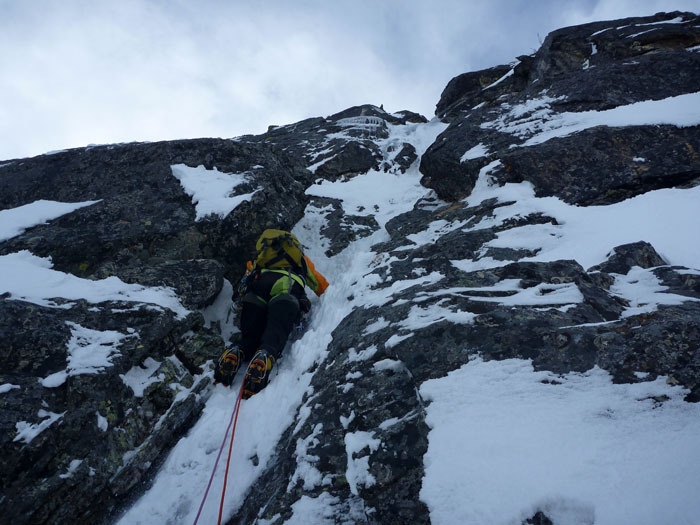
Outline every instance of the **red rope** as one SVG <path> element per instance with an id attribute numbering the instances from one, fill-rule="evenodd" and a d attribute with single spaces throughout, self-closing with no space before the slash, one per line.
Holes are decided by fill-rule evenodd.
<path id="1" fill-rule="evenodd" d="M 223 439 L 206 489 L 195 519 L 193 525 L 197 525 L 199 519 L 201 515 L 204 506 L 215 475 L 221 455 L 225 446 L 229 431 L 234 424 L 234 433 L 235 431 L 235 427 L 234 422 L 237 421 L 238 410 L 242 396 L 244 381 L 242 385 L 235 405 Z M 229 453 L 229 462 L 230 460 L 230 451 Z M 227 474 L 228 472 L 228 464 L 227 466 Z M 232 437 L 231 443 L 233 440 L 233 435 Z"/>
<path id="2" fill-rule="evenodd" d="M 233 445 L 239 410 L 240 405 L 242 398 L 247 375 L 247 373 L 242 383 L 235 405 L 235 417 L 232 430 L 225 473 L 224 478 L 221 499 L 218 518 L 218 525 L 221 525 L 222 521 L 222 517 L 228 476 Z"/>

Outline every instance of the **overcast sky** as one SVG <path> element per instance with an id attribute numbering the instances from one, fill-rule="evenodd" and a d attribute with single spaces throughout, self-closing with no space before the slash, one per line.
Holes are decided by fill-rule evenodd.
<path id="1" fill-rule="evenodd" d="M 458 74 L 511 62 L 518 55 L 533 53 L 550 31 L 567 25 L 675 10 L 700 12 L 700 0 L 267 0 L 259 2 L 231 0 L 0 0 L 0 159 L 32 156 L 51 151 L 94 144 L 204 137 L 229 137 L 266 131 L 268 125 L 292 123 L 309 117 L 326 116 L 360 103 L 383 104 L 387 111 L 412 110 L 431 118 L 440 94 L 449 80 Z"/>

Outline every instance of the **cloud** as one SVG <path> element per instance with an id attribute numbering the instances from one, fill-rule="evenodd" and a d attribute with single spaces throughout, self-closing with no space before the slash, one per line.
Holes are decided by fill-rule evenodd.
<path id="1" fill-rule="evenodd" d="M 545 0 L 534 2 L 523 0 L 438 0 L 429 3 L 417 0 L 335 0 L 268 1 L 261 3 L 171 0 L 123 0 L 119 2 L 75 0 L 0 1 L 0 159 L 33 155 L 52 150 L 101 143 L 216 136 L 231 137 L 247 133 L 263 133 L 269 124 L 284 124 L 315 116 L 324 116 L 361 103 L 383 104 L 389 110 L 411 109 L 431 117 L 444 85 L 457 74 L 510 62 L 517 56 L 534 52 L 549 31 L 564 26 L 600 19 L 649 14 L 662 9 L 664 2 L 653 0 Z M 676 8 L 689 9 L 694 0 L 678 0 Z"/>

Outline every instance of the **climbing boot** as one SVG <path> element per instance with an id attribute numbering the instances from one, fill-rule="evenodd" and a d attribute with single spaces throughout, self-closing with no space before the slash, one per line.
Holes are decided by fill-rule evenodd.
<path id="1" fill-rule="evenodd" d="M 221 383 L 225 386 L 230 386 L 236 373 L 239 368 L 241 363 L 244 359 L 244 355 L 241 349 L 237 347 L 229 347 L 223 352 L 218 361 L 214 376 L 215 384 Z"/>
<path id="2" fill-rule="evenodd" d="M 275 363 L 275 359 L 268 351 L 260 349 L 255 355 L 249 364 L 244 384 L 244 389 L 243 398 L 247 399 L 262 390 L 268 384 L 271 371 Z"/>

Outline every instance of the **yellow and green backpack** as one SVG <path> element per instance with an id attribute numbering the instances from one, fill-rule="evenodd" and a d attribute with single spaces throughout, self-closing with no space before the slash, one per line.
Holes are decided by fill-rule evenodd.
<path id="1" fill-rule="evenodd" d="M 274 229 L 267 229 L 260 236 L 256 244 L 257 256 L 254 262 L 254 268 L 261 270 L 266 269 L 288 269 L 304 278 L 307 273 L 307 266 L 304 257 L 302 245 L 295 235 L 286 231 Z"/>

